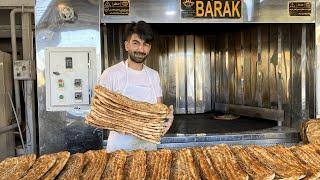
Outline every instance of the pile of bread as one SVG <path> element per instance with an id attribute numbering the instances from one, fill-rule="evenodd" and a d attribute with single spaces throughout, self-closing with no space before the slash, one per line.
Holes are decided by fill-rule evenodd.
<path id="1" fill-rule="evenodd" d="M 301 132 L 300 132 L 303 142 L 308 143 L 320 144 L 320 120 L 312 119 L 308 119 L 310 120 L 307 120 L 302 123 Z"/>
<path id="2" fill-rule="evenodd" d="M 92 101 L 91 112 L 86 118 L 85 122 L 93 126 L 100 128 L 112 130 L 124 133 L 133 135 L 139 138 L 150 142 L 159 144 L 164 128 L 164 124 L 165 118 L 169 112 L 169 108 L 165 105 L 160 103 L 152 104 L 144 102 L 140 102 L 129 99 L 129 98 L 118 93 L 115 93 L 101 86 L 95 86 L 95 94 Z"/>
<path id="3" fill-rule="evenodd" d="M 240 146 L 228 146 L 223 144 L 210 147 L 205 147 L 187 148 L 176 150 L 163 149 L 155 151 L 148 151 L 138 150 L 127 152 L 119 150 L 112 153 L 108 153 L 104 150 L 91 150 L 84 153 L 79 153 L 70 155 L 69 151 L 43 155 L 37 158 L 34 154 L 11 158 L 6 159 L 0 163 L 0 179 L 86 179 L 90 180 L 107 179 L 128 179 L 132 180 L 157 179 L 227 179 L 231 180 L 254 179 L 264 180 L 273 179 L 320 179 L 320 147 L 316 145 L 311 144 L 286 147 L 280 145 L 267 147 L 252 145 L 244 147 Z"/>

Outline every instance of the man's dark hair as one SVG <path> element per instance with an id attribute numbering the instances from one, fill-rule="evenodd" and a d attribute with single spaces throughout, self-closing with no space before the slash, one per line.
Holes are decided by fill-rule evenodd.
<path id="1" fill-rule="evenodd" d="M 125 30 L 125 36 L 127 41 L 131 36 L 132 34 L 136 34 L 143 40 L 147 43 L 151 43 L 153 40 L 153 32 L 151 26 L 144 21 L 138 21 L 137 23 L 133 22 L 129 24 L 127 24 Z"/>

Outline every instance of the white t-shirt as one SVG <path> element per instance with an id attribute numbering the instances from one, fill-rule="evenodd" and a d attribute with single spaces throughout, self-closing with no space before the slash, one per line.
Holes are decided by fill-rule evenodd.
<path id="1" fill-rule="evenodd" d="M 126 83 L 126 66 L 123 60 L 121 62 L 110 67 L 104 70 L 104 71 L 100 77 L 99 82 L 99 84 L 107 88 L 112 91 L 116 92 L 121 93 L 125 87 Z M 158 72 L 146 66 L 143 67 L 146 68 L 146 69 L 150 78 L 151 82 L 149 80 L 144 70 L 140 71 L 134 70 L 129 67 L 128 70 L 128 82 L 129 82 L 138 86 L 151 86 L 151 83 L 155 91 L 156 97 L 162 97 L 162 90 L 160 84 L 160 78 Z"/>

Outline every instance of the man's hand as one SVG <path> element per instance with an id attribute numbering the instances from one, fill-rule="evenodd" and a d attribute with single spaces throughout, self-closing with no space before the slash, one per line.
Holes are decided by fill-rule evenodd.
<path id="1" fill-rule="evenodd" d="M 164 126 L 163 133 L 162 135 L 166 134 L 167 132 L 170 128 L 173 122 L 174 118 L 173 111 L 174 111 L 173 109 L 173 105 L 170 105 L 170 111 L 166 118 L 167 121 L 165 121 Z"/>

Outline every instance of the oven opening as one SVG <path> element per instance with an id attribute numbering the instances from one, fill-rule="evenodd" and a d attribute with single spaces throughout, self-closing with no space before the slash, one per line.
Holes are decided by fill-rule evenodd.
<path id="1" fill-rule="evenodd" d="M 268 23 L 264 24 L 250 23 L 239 23 L 233 24 L 229 23 L 159 23 L 152 25 L 155 36 L 151 51 L 146 61 L 146 65 L 158 71 L 160 76 L 163 95 L 163 102 L 167 105 L 174 105 L 175 119 L 168 133 L 163 137 L 160 147 L 180 147 L 210 145 L 218 143 L 241 144 L 293 144 L 299 142 L 299 127 L 302 121 L 315 116 L 315 82 L 313 74 L 315 73 L 315 24 L 290 24 Z M 127 58 L 126 52 L 124 48 L 124 36 L 125 24 L 101 24 L 102 42 L 103 69 L 111 66 Z"/>

